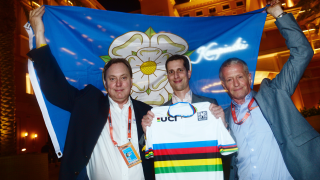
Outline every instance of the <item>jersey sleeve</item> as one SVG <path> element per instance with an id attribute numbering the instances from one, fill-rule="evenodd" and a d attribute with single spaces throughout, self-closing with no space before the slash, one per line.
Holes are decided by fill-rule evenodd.
<path id="1" fill-rule="evenodd" d="M 228 131 L 222 123 L 222 121 L 220 117 L 218 120 L 218 124 L 220 131 L 218 139 L 218 148 L 220 152 L 222 155 L 226 155 L 231 154 L 239 150 L 235 142 Z"/>
<path id="2" fill-rule="evenodd" d="M 147 125 L 146 132 L 146 142 L 145 157 L 147 159 L 153 158 L 154 157 L 153 150 L 152 134 L 152 126 L 148 127 Z"/>

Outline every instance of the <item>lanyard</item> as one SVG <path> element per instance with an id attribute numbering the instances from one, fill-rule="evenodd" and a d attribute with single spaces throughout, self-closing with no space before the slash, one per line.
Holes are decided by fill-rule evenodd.
<path id="1" fill-rule="evenodd" d="M 254 101 L 254 99 L 253 97 L 248 105 L 248 110 L 243 118 L 239 121 L 237 119 L 234 106 L 231 101 L 231 107 L 232 115 L 234 123 L 240 125 L 244 123 L 250 115 L 250 111 L 251 111 L 259 106 L 251 107 Z"/>
<path id="2" fill-rule="evenodd" d="M 108 122 L 109 120 L 109 127 L 111 139 L 114 145 L 116 146 L 118 145 L 116 141 L 114 140 L 113 135 L 113 129 L 111 115 L 111 111 L 109 108 Z M 130 142 L 131 139 L 131 127 L 132 117 L 132 113 L 131 106 L 129 106 L 128 121 L 128 138 Z"/>

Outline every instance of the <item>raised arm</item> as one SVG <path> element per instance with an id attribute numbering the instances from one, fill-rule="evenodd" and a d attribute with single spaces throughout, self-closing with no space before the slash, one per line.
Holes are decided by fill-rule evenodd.
<path id="1" fill-rule="evenodd" d="M 289 58 L 278 75 L 272 80 L 270 86 L 279 89 L 286 90 L 288 94 L 292 95 L 294 92 L 306 68 L 311 60 L 313 56 L 313 51 L 307 39 L 301 30 L 295 19 L 292 14 L 286 14 L 281 17 L 277 19 L 275 23 L 283 37 L 286 39 L 286 44 L 291 53 Z M 276 18 L 282 15 L 283 11 L 280 3 L 278 0 L 273 2 L 267 10 L 272 16 Z"/>
<path id="2" fill-rule="evenodd" d="M 36 36 L 36 47 L 39 48 L 42 46 L 40 45 L 44 45 L 48 44 L 46 43 L 44 34 L 45 30 L 44 25 L 42 19 L 42 17 L 45 12 L 45 7 L 43 6 L 40 7 L 34 10 L 30 11 L 29 16 L 29 21 L 31 25 L 34 32 L 35 38 Z"/>
<path id="3" fill-rule="evenodd" d="M 31 50 L 28 55 L 34 63 L 34 67 L 40 80 L 40 86 L 42 91 L 49 102 L 65 110 L 70 111 L 72 110 L 76 97 L 82 93 L 79 90 L 69 84 L 59 66 L 51 52 L 49 47 L 46 43 L 44 32 L 45 31 L 43 22 L 42 17 L 45 11 L 44 6 L 29 12 L 29 20 L 35 35 L 36 39 L 36 49 Z"/>

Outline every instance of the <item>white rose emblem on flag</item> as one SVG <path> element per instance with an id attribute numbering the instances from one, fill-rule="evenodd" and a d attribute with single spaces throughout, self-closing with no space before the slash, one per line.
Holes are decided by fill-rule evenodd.
<path id="1" fill-rule="evenodd" d="M 99 56 L 107 63 L 112 58 L 124 58 L 131 64 L 133 75 L 133 85 L 131 91 L 132 98 L 142 101 L 150 105 L 161 105 L 171 99 L 173 91 L 167 79 L 167 75 L 165 65 L 166 60 L 171 56 L 175 54 L 184 55 L 189 59 L 190 69 L 191 71 L 191 62 L 189 57 L 194 51 L 188 51 L 188 43 L 181 37 L 171 33 L 164 33 L 166 32 L 157 33 L 150 27 L 146 32 L 132 31 L 126 33 L 114 39 L 114 40 L 109 47 L 108 56 Z"/>

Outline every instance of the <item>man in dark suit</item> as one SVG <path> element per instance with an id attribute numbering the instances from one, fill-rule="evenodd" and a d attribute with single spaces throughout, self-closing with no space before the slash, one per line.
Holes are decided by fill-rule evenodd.
<path id="1" fill-rule="evenodd" d="M 273 0 L 267 10 L 267 12 L 277 19 L 275 23 L 286 41 L 287 46 L 290 50 L 290 57 L 280 72 L 273 80 L 264 79 L 261 84 L 260 89 L 257 93 L 250 89 L 251 83 L 251 75 L 245 62 L 236 58 L 232 58 L 224 62 L 220 69 L 220 77 L 223 87 L 227 90 L 229 95 L 232 99 L 231 106 L 225 110 L 226 120 L 229 123 L 231 134 L 236 142 L 239 150 L 232 158 L 230 170 L 230 179 L 289 179 L 306 180 L 319 179 L 320 175 L 320 136 L 302 116 L 296 108 L 291 99 L 291 97 L 313 55 L 313 51 L 307 39 L 292 15 L 282 11 L 280 1 Z"/>
<path id="2" fill-rule="evenodd" d="M 42 17 L 44 13 L 44 6 L 30 12 L 29 19 L 35 35 L 37 48 L 29 52 L 28 55 L 34 62 L 34 66 L 40 79 L 40 84 L 42 91 L 48 100 L 53 104 L 71 113 L 62 161 L 61 163 L 59 179 L 65 180 L 78 179 L 148 179 L 154 179 L 153 168 L 153 161 L 146 160 L 142 151 L 142 147 L 139 147 L 138 140 L 143 134 L 141 123 L 142 116 L 146 114 L 152 107 L 139 101 L 132 99 L 129 95 L 132 84 L 132 71 L 129 63 L 124 59 L 114 59 L 110 61 L 105 65 L 103 75 L 108 95 L 105 96 L 100 90 L 89 84 L 84 89 L 79 90 L 69 84 L 46 43 L 44 35 L 44 26 L 42 21 Z M 134 150 L 129 151 L 130 158 L 124 158 L 126 157 L 118 147 L 124 148 L 124 144 Z M 143 163 L 138 162 L 140 157 Z M 133 157 L 136 151 L 138 155 Z M 133 160 L 133 164 L 129 163 Z"/>
<path id="3" fill-rule="evenodd" d="M 182 55 L 173 55 L 167 59 L 166 64 L 166 68 L 168 80 L 173 90 L 172 99 L 162 105 L 167 106 L 179 102 L 187 102 L 191 103 L 204 102 L 210 102 L 211 104 L 209 108 L 211 112 L 216 118 L 221 117 L 224 124 L 227 128 L 227 124 L 224 119 L 224 112 L 220 105 L 219 107 L 216 99 L 214 99 L 194 94 L 191 90 L 189 86 L 189 81 L 191 77 L 190 65 L 190 61 L 186 56 Z M 150 126 L 154 115 L 151 111 L 148 111 L 147 115 L 144 116 L 142 120 L 142 125 L 145 133 L 146 126 Z"/>

